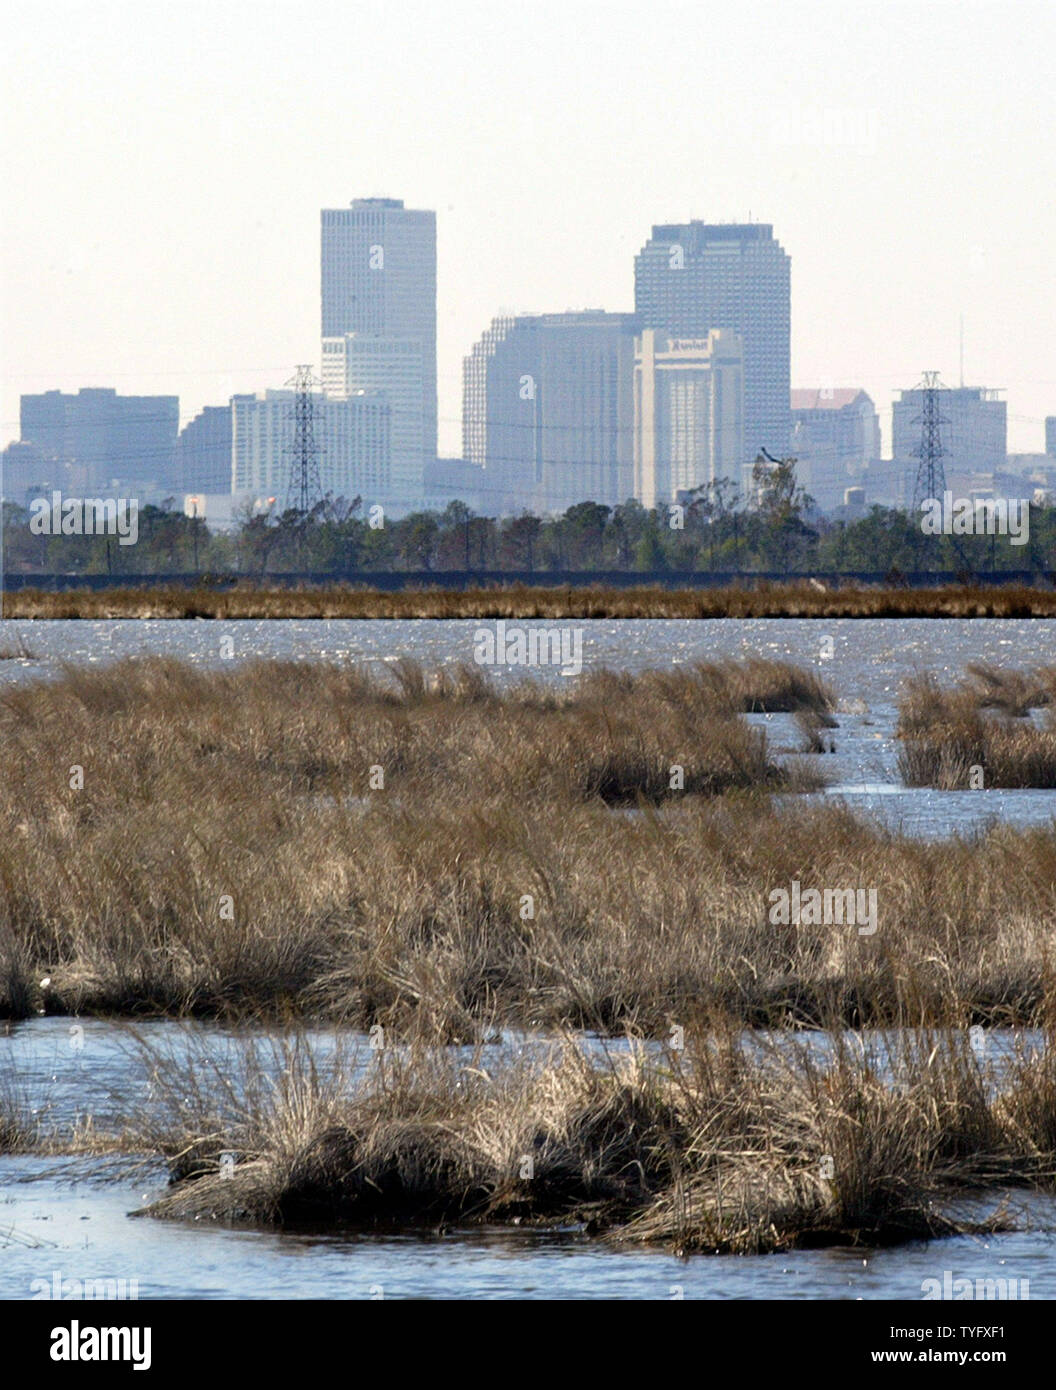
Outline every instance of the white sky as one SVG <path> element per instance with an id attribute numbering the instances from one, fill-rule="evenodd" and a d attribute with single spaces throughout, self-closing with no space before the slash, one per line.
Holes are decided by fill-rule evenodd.
<path id="1" fill-rule="evenodd" d="M 959 321 L 964 314 L 966 383 L 1007 389 L 1010 450 L 1041 451 L 1044 415 L 1056 413 L 1056 13 L 1052 0 L 992 3 L 953 0 L 652 4 L 430 0 L 426 3 L 234 3 L 230 0 L 71 4 L 16 1 L 4 6 L 0 168 L 2 252 L 0 443 L 17 437 L 20 392 L 110 385 L 122 392 L 179 394 L 183 420 L 236 392 L 281 385 L 299 362 L 319 363 L 319 210 L 362 196 L 391 196 L 438 211 L 440 453 L 460 454 L 461 359 L 498 310 L 632 309 L 633 258 L 656 221 L 768 220 L 793 259 L 792 385 L 863 385 L 880 405 L 886 443 L 890 396 L 932 368 L 957 385 Z"/>

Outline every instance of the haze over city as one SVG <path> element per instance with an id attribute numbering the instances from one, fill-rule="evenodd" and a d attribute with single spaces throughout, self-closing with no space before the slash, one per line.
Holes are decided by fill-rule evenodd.
<path id="1" fill-rule="evenodd" d="M 15 7 L 9 12 L 2 162 L 6 189 L 2 317 L 4 442 L 17 437 L 21 393 L 113 385 L 122 393 L 179 395 L 182 421 L 236 393 L 281 386 L 297 362 L 319 363 L 319 210 L 366 196 L 394 196 L 437 212 L 439 453 L 461 454 L 462 359 L 498 312 L 633 307 L 633 262 L 655 222 L 770 222 L 792 260 L 792 386 L 863 386 L 877 403 L 888 452 L 891 395 L 931 367 L 956 386 L 963 316 L 965 383 L 1006 391 L 1009 451 L 1040 452 L 1044 417 L 1056 411 L 1051 346 L 1056 310 L 1053 122 L 1056 104 L 1050 77 L 1056 18 L 1045 4 L 835 4 L 666 7 L 654 13 L 608 6 L 388 5 L 363 13 L 330 5 L 143 5 Z"/>

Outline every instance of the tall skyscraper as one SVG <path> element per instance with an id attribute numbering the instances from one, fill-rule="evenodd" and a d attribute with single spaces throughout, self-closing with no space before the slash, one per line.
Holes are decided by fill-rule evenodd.
<path id="1" fill-rule="evenodd" d="M 864 390 L 852 388 L 793 390 L 791 396 L 793 427 L 791 451 L 797 462 L 797 480 L 813 498 L 821 511 L 828 512 L 844 504 L 847 488 L 860 483 L 869 463 L 880 458 L 880 427 L 875 405 Z"/>
<path id="2" fill-rule="evenodd" d="M 773 235 L 772 226 L 764 224 L 708 224 L 694 220 L 686 224 L 658 224 L 635 261 L 635 308 L 642 327 L 674 338 L 703 339 L 712 329 L 735 333 L 742 339 L 744 356 L 744 454 L 741 481 L 746 487 L 754 461 L 763 448 L 778 457 L 786 455 L 790 440 L 790 258 Z"/>
<path id="3" fill-rule="evenodd" d="M 421 495 L 425 462 L 434 460 L 437 452 L 436 327 L 436 219 L 434 211 L 406 209 L 401 199 L 368 198 L 354 200 L 349 208 L 321 211 L 321 288 L 324 388 L 329 395 L 391 388 L 393 458 L 390 481 L 396 495 Z"/>
<path id="4" fill-rule="evenodd" d="M 673 502 L 678 494 L 727 477 L 738 483 L 743 457 L 743 348 L 738 335 L 714 330 L 704 338 L 677 339 L 645 329 L 636 341 L 634 392 L 635 444 L 635 496 L 647 509 Z"/>
<path id="5" fill-rule="evenodd" d="M 21 397 L 21 441 L 36 445 L 45 456 L 76 467 L 91 491 L 106 491 L 114 487 L 135 489 L 142 495 L 162 492 L 175 483 L 174 464 L 179 425 L 179 399 L 175 396 L 119 396 L 114 388 L 82 388 L 75 394 L 64 394 L 57 390 Z"/>
<path id="6" fill-rule="evenodd" d="M 468 462 L 485 465 L 483 487 L 496 513 L 527 510 L 551 515 L 588 500 L 615 507 L 633 495 L 633 406 L 634 316 L 594 311 L 496 318 L 463 364 L 463 408 L 464 454 Z"/>
<path id="7" fill-rule="evenodd" d="M 1045 451 L 1046 455 L 1056 458 L 1056 416 L 1050 416 L 1045 418 Z"/>

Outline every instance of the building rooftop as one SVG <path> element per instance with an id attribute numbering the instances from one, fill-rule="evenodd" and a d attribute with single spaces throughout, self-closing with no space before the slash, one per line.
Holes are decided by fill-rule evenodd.
<path id="1" fill-rule="evenodd" d="M 549 312 L 514 316 L 513 323 L 519 327 L 581 327 L 595 325 L 631 327 L 637 324 L 637 316 L 631 312 L 586 309 L 581 311 Z"/>
<path id="2" fill-rule="evenodd" d="M 770 240 L 773 234 L 773 224 L 755 223 L 730 223 L 710 224 L 696 219 L 685 223 L 671 224 L 654 224 L 652 232 L 653 240 L 665 240 L 690 233 L 700 242 L 724 240 L 735 241 Z"/>
<path id="3" fill-rule="evenodd" d="M 793 411 L 804 410 L 838 410 L 855 403 L 863 396 L 868 395 L 860 388 L 820 388 L 795 389 L 791 390 L 791 407 Z"/>

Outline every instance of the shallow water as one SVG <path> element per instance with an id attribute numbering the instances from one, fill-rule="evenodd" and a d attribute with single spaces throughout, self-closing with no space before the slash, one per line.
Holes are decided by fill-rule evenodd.
<path id="1" fill-rule="evenodd" d="M 901 680 L 910 672 L 927 669 L 953 677 L 971 660 L 1021 666 L 1056 663 L 1056 622 L 1043 620 L 961 619 L 710 619 L 702 620 L 578 620 L 567 623 L 523 622 L 520 627 L 565 627 L 582 630 L 584 667 L 610 666 L 636 670 L 724 656 L 761 656 L 790 659 L 819 670 L 845 700 L 892 704 Z M 416 657 L 428 665 L 474 660 L 474 633 L 495 625 L 476 620 L 131 620 L 0 621 L 0 649 L 15 649 L 20 638 L 38 660 L 0 662 L 0 680 L 16 679 L 57 670 L 58 661 L 98 662 L 133 654 L 166 654 L 213 666 L 222 664 L 222 639 L 230 639 L 234 660 L 267 657 L 395 662 L 400 656 Z M 523 675 L 524 668 L 495 666 L 496 678 Z M 543 679 L 561 676 L 554 668 L 542 666 L 532 672 Z M 832 638 L 832 658 L 823 658 L 824 638 Z"/>
<path id="2" fill-rule="evenodd" d="M 51 1159 L 0 1158 L 0 1298 L 30 1298 L 66 1280 L 135 1279 L 139 1298 L 272 1298 L 661 1299 L 921 1299 L 923 1280 L 952 1277 L 1027 1279 L 1030 1299 L 1056 1298 L 1056 1236 L 1049 1230 L 921 1243 L 886 1251 L 839 1249 L 755 1257 L 697 1256 L 682 1260 L 659 1251 L 615 1249 L 574 1232 L 551 1234 L 488 1230 L 434 1237 L 270 1232 L 129 1218 L 128 1213 L 160 1189 L 160 1175 L 145 1171 L 138 1182 L 106 1180 L 104 1165 L 93 1161 L 71 1165 Z M 1051 1204 L 1035 1203 L 1034 1222 L 1054 1225 Z"/>
<path id="3" fill-rule="evenodd" d="M 122 1280 L 142 1298 L 488 1298 L 921 1299 L 927 1278 L 1027 1279 L 1031 1299 L 1056 1297 L 1056 1202 L 1020 1193 L 1010 1194 L 1020 1231 L 1003 1235 L 918 1243 L 886 1251 L 837 1249 L 758 1257 L 694 1256 L 683 1261 L 659 1250 L 617 1249 L 575 1230 L 541 1233 L 505 1228 L 427 1235 L 253 1230 L 203 1222 L 173 1223 L 129 1216 L 165 1188 L 162 1167 L 133 1160 L 0 1156 L 0 1298 L 29 1298 L 85 1280 Z M 0 1077 L 46 1123 L 62 1124 L 88 1112 L 105 1118 L 133 1096 L 141 1111 L 150 1105 L 137 1041 L 173 1057 L 210 1056 L 223 1073 L 234 1063 L 242 1043 L 219 1026 L 155 1021 L 136 1028 L 100 1021 L 40 1018 L 13 1027 L 0 1040 Z M 337 1053 L 358 1045 L 369 1066 L 367 1039 L 320 1030 L 307 1038 L 322 1066 Z M 988 1034 L 988 1053 L 999 1065 L 1017 1046 L 1037 1047 L 1038 1036 Z M 964 1209 L 977 1218 L 997 1209 L 997 1194 Z M 787 1045 L 824 1048 L 822 1035 L 802 1035 Z M 516 1051 L 527 1040 L 509 1036 L 489 1052 Z M 892 1036 L 876 1034 L 868 1042 L 882 1053 Z M 255 1040 L 266 1057 L 270 1038 L 258 1033 Z"/>

